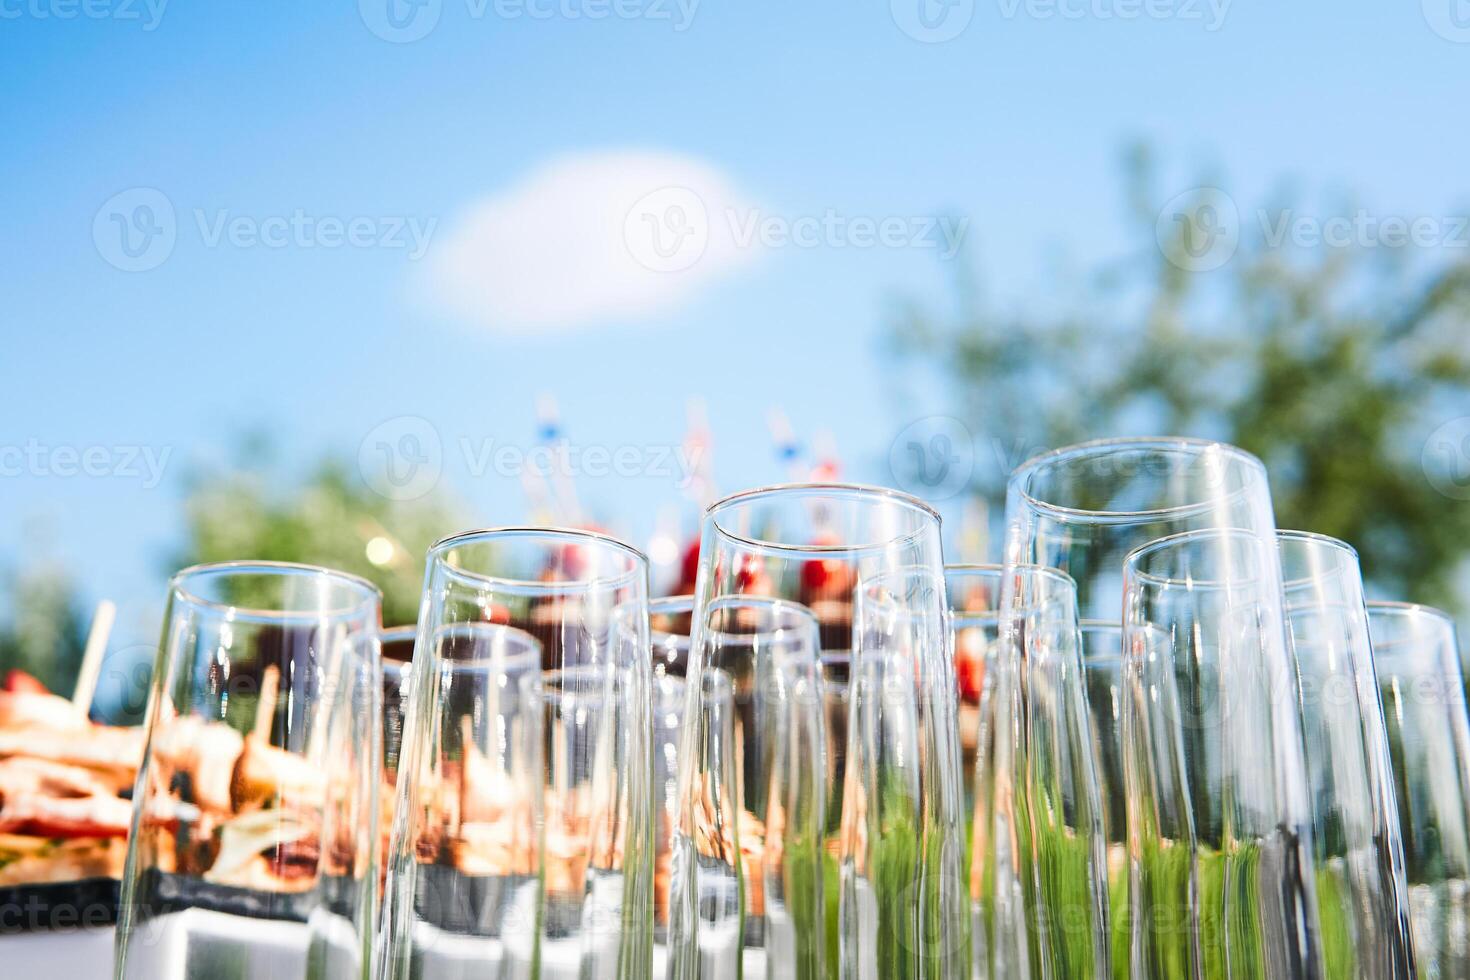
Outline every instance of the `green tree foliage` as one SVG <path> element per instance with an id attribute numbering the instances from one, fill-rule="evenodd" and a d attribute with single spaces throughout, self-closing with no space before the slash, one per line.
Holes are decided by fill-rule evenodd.
<path id="1" fill-rule="evenodd" d="M 43 563 L 25 569 L 5 582 L 10 614 L 0 628 L 0 674 L 12 669 L 21 669 L 33 675 L 51 690 L 64 696 L 70 696 L 83 654 L 88 626 L 87 615 L 77 599 L 74 585 L 68 576 L 58 568 Z"/>
<path id="2" fill-rule="evenodd" d="M 255 445 L 244 448 L 231 468 L 194 474 L 185 504 L 187 544 L 174 561 L 175 568 L 201 562 L 247 559 L 304 562 L 352 572 L 373 581 L 383 591 L 383 618 L 386 626 L 415 623 L 421 590 L 424 558 L 430 543 L 463 527 L 452 506 L 432 495 L 405 503 L 388 500 L 367 486 L 354 467 L 332 457 L 317 464 L 302 481 L 289 481 L 279 476 L 270 449 Z M 372 555 L 381 562 L 369 560 L 369 544 L 376 542 Z"/>
<path id="3" fill-rule="evenodd" d="M 1359 549 L 1370 585 L 1386 593 L 1463 609 L 1454 581 L 1470 554 L 1470 500 L 1435 489 L 1426 468 L 1462 466 L 1463 456 L 1437 462 L 1424 452 L 1432 431 L 1470 413 L 1470 252 L 1453 220 L 1439 221 L 1440 242 L 1396 246 L 1378 232 L 1352 233 L 1348 244 L 1313 243 L 1285 230 L 1305 212 L 1285 207 L 1249 208 L 1210 188 L 1165 204 L 1147 148 L 1134 148 L 1128 157 L 1127 214 L 1139 249 L 1123 260 L 1082 276 L 1063 276 L 1046 296 L 1006 312 L 984 297 L 969 274 L 961 273 L 955 312 L 943 314 L 913 301 L 899 305 L 890 325 L 898 349 L 944 371 L 951 378 L 980 454 L 972 488 L 996 509 L 1003 505 L 1005 471 L 1039 450 L 1097 437 L 1157 432 L 1220 438 L 1258 454 L 1269 467 L 1278 526 L 1315 530 L 1347 540 Z M 1238 246 L 1200 259 L 1224 220 L 1235 220 Z M 1365 211 L 1350 204 L 1308 216 L 1317 229 L 1333 218 L 1357 221 Z"/>

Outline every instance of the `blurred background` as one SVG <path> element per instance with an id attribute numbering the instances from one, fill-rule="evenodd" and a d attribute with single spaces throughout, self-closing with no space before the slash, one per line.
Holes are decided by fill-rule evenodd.
<path id="1" fill-rule="evenodd" d="M 95 711 L 117 721 L 140 715 L 169 574 L 195 561 L 265 557 L 332 564 L 370 576 L 384 588 L 389 621 L 413 618 L 426 544 L 463 527 L 545 521 L 602 526 L 650 552 L 660 592 L 680 589 L 700 507 L 722 492 L 785 479 L 835 478 L 897 486 L 933 501 L 944 513 L 950 559 L 995 560 L 1006 472 L 1033 453 L 1089 437 L 1172 433 L 1224 438 L 1262 455 L 1270 468 L 1279 524 L 1342 536 L 1360 549 L 1373 593 L 1470 610 L 1470 136 L 1458 119 L 1470 72 L 1470 10 L 1462 0 L 1391 4 L 1222 0 L 872 0 L 859 4 L 708 0 L 364 0 L 327 5 L 151 0 L 0 0 L 0 305 L 5 373 L 0 416 L 0 660 L 67 694 L 97 602 L 118 605 Z"/>

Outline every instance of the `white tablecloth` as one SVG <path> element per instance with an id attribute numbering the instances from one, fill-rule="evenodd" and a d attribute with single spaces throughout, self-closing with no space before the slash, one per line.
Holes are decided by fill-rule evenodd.
<path id="1" fill-rule="evenodd" d="M 0 935 L 0 975 L 35 980 L 66 977 L 81 980 L 104 980 L 111 976 L 113 952 L 113 927 L 49 932 L 45 931 Z"/>

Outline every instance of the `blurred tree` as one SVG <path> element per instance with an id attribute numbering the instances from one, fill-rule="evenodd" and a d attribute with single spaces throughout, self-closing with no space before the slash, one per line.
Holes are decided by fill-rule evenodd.
<path id="1" fill-rule="evenodd" d="M 1367 578 L 1379 591 L 1455 608 L 1464 606 L 1455 581 L 1470 556 L 1470 494 L 1437 490 L 1432 475 L 1463 485 L 1463 457 L 1470 453 L 1470 419 L 1465 420 L 1457 457 L 1435 459 L 1424 450 L 1433 429 L 1470 413 L 1470 262 L 1466 230 L 1447 218 L 1436 226 L 1442 238 L 1426 245 L 1392 245 L 1383 225 L 1362 225 L 1363 209 L 1348 206 L 1317 214 L 1306 230 L 1328 228 L 1330 218 L 1351 222 L 1347 244 L 1316 242 L 1290 229 L 1303 211 L 1282 206 L 1246 212 L 1221 191 L 1207 187 L 1163 203 L 1148 148 L 1135 146 L 1127 156 L 1127 211 L 1140 251 L 1087 276 L 1060 276 L 1056 289 L 1018 313 L 994 310 L 967 272 L 960 272 L 957 308 L 949 316 L 909 301 L 895 309 L 889 329 L 898 349 L 944 371 L 955 384 L 976 445 L 993 449 L 998 466 L 976 466 L 972 489 L 999 512 L 1007 470 L 1041 449 L 1097 437 L 1153 432 L 1219 438 L 1258 454 L 1269 467 L 1278 526 L 1315 530 L 1344 539 L 1359 548 Z"/>
<path id="2" fill-rule="evenodd" d="M 335 459 L 323 460 L 300 484 L 292 485 L 275 476 L 274 456 L 268 445 L 257 439 L 243 445 L 232 469 L 194 474 L 185 504 L 188 544 L 174 560 L 173 568 L 203 562 L 243 559 L 302 562 L 334 568 L 364 576 L 382 589 L 384 625 L 412 624 L 417 619 L 425 553 L 433 541 L 462 527 L 453 507 L 432 495 L 406 502 L 392 501 L 372 491 L 349 465 Z"/>
<path id="3" fill-rule="evenodd" d="M 48 689 L 64 696 L 70 696 L 82 658 L 89 624 L 71 579 L 58 567 L 41 563 L 7 578 L 5 592 L 8 596 L 9 613 L 0 629 L 0 676 L 12 669 L 24 670 L 45 684 Z"/>

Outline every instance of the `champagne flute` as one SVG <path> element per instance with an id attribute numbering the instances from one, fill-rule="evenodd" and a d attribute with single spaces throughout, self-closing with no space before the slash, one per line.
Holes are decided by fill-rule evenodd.
<path id="1" fill-rule="evenodd" d="M 775 978 L 826 977 L 826 903 L 822 868 L 827 780 L 822 679 L 817 653 L 818 623 L 809 610 L 799 604 L 753 596 L 728 596 L 710 603 L 699 635 L 704 669 L 700 702 L 698 778 L 694 799 L 683 802 L 693 812 L 699 943 L 699 976 L 707 979 L 745 974 Z M 683 896 L 676 881 L 671 903 L 675 908 Z"/>
<path id="2" fill-rule="evenodd" d="M 385 977 L 451 974 L 468 977 L 647 977 L 651 969 L 653 808 L 646 560 L 635 549 L 598 533 L 558 529 L 508 528 L 469 532 L 446 538 L 430 549 L 413 671 L 413 693 L 404 727 L 383 931 Z"/>
<path id="3" fill-rule="evenodd" d="M 304 565 L 234 562 L 185 568 L 172 579 L 148 711 L 148 741 L 134 792 L 134 810 L 116 943 L 115 976 L 120 980 L 201 977 L 358 977 L 366 969 L 376 906 L 379 749 L 378 592 L 367 581 L 338 572 Z"/>
<path id="4" fill-rule="evenodd" d="M 1375 668 L 1381 689 L 1399 814 L 1402 825 L 1414 950 L 1420 978 L 1470 977 L 1470 732 L 1454 624 L 1447 614 L 1429 607 L 1404 603 L 1372 602 L 1367 604 Z"/>
<path id="5" fill-rule="evenodd" d="M 1302 718 L 1313 813 L 1313 837 L 1324 954 L 1324 975 L 1330 978 L 1393 978 L 1414 974 L 1402 841 L 1382 707 L 1374 669 L 1358 559 L 1354 549 L 1339 540 L 1306 532 L 1280 531 L 1278 537 L 1289 639 L 1299 678 Z"/>
<path id="6" fill-rule="evenodd" d="M 956 649 L 969 642 L 985 650 L 976 771 L 971 887 L 976 906 L 976 975 L 986 977 L 1036 976 L 1109 977 L 1111 961 L 1104 828 L 1096 754 L 1086 698 L 1074 585 L 1064 573 L 1038 566 L 950 566 L 946 568 Z"/>
<path id="7" fill-rule="evenodd" d="M 1132 917 L 1135 969 L 1150 976 L 1305 977 L 1323 973 L 1315 885 L 1314 847 L 1298 697 L 1283 621 L 1280 565 L 1275 539 L 1237 529 L 1206 529 L 1169 536 L 1139 548 L 1124 562 L 1125 705 L 1123 731 L 1134 887 Z"/>
<path id="8" fill-rule="evenodd" d="M 1311 870 L 1310 818 L 1303 743 L 1282 616 L 1278 562 L 1260 567 L 1260 555 L 1274 555 L 1274 520 L 1265 469 L 1258 459 L 1232 446 L 1201 440 L 1164 438 L 1097 441 L 1042 454 L 1019 467 L 1007 484 L 1006 563 L 1037 563 L 1065 571 L 1076 581 L 1080 611 L 1089 626 L 1083 630 L 1084 664 L 1091 660 L 1095 643 L 1111 651 L 1115 626 L 1123 626 L 1125 560 L 1135 550 L 1168 536 L 1197 531 L 1228 531 L 1255 540 L 1261 579 L 1249 608 L 1259 613 L 1255 654 L 1240 665 L 1247 675 L 1276 677 L 1278 697 L 1264 705 L 1257 717 L 1275 736 L 1261 748 L 1250 779 L 1273 790 L 1264 801 L 1273 812 L 1251 815 L 1281 829 L 1278 842 L 1292 854 L 1254 889 L 1281 893 L 1280 920 L 1265 924 L 1292 969 L 1316 969 L 1317 915 Z M 1128 962 L 1114 967 L 1133 976 L 1171 976 L 1206 966 L 1199 953 L 1199 921 L 1189 891 L 1198 884 L 1193 805 L 1200 801 L 1205 863 L 1211 867 L 1221 840 L 1222 802 L 1203 791 L 1210 778 L 1220 778 L 1218 751 L 1186 756 L 1196 778 L 1189 784 L 1175 761 L 1187 733 L 1193 746 L 1204 738 L 1199 724 L 1181 725 L 1180 688 L 1173 677 L 1172 632 L 1140 619 L 1123 642 L 1124 774 L 1136 760 L 1135 776 L 1157 806 L 1128 809 L 1127 839 L 1139 844 L 1130 854 L 1128 911 L 1111 917 L 1129 928 Z M 1210 662 L 1203 674 L 1183 680 L 1218 681 L 1221 664 Z M 1217 750 L 1227 735 L 1249 740 L 1249 732 L 1216 730 L 1213 742 Z M 1207 874 L 1203 881 L 1210 896 L 1221 897 L 1219 882 Z M 1191 698 L 1214 689 L 1184 685 L 1183 694 Z M 1134 706 L 1142 713 L 1130 730 L 1127 721 Z M 1170 598 L 1188 590 L 1168 590 Z"/>
<path id="9" fill-rule="evenodd" d="M 968 973 L 969 904 L 964 881 L 964 831 L 953 669 L 943 617 L 945 608 L 937 514 L 918 500 L 892 491 L 843 485 L 801 484 L 745 491 L 713 504 L 706 513 L 702 533 L 690 675 L 705 666 L 700 636 L 710 605 L 726 596 L 767 596 L 799 601 L 818 617 L 824 670 L 834 656 L 851 655 L 850 720 L 846 744 L 829 745 L 829 752 L 846 759 L 840 819 L 829 818 L 825 851 L 835 855 L 842 879 L 839 916 L 827 918 L 828 944 L 837 950 L 839 976 L 866 976 L 885 968 L 890 976 L 960 977 Z M 891 879 L 879 878 L 864 856 L 874 843 L 848 831 L 866 821 L 865 808 L 878 787 L 855 793 L 855 778 L 873 771 L 857 765 L 861 703 L 857 691 L 869 671 L 887 672 L 890 657 L 907 658 L 912 668 L 916 734 L 924 756 L 914 761 L 922 776 L 918 824 L 883 828 L 895 855 L 905 846 L 912 867 Z M 697 976 L 700 940 L 694 898 L 693 814 L 685 813 L 675 840 L 675 891 L 672 958 L 675 976 Z M 891 602 L 924 604 L 909 610 L 932 628 L 903 638 L 874 631 L 861 653 L 853 649 L 857 594 L 887 575 L 905 594 Z M 928 585 L 908 594 L 903 578 L 912 570 L 927 570 Z M 690 763 L 680 774 L 687 787 L 697 784 L 698 772 Z M 839 877 L 836 868 L 823 879 Z"/>

